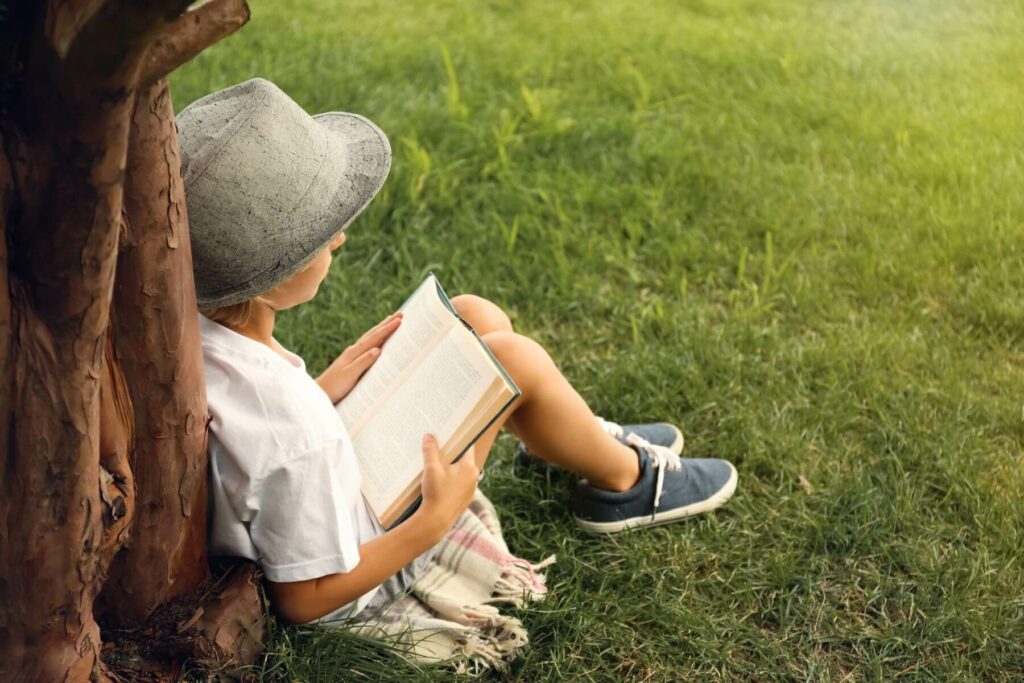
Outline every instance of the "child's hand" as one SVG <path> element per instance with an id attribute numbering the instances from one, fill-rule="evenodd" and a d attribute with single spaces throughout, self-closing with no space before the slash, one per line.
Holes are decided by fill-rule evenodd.
<path id="1" fill-rule="evenodd" d="M 440 456 L 436 439 L 427 433 L 423 440 L 423 455 L 424 467 L 422 483 L 422 493 L 423 501 L 417 513 L 425 515 L 439 538 L 446 532 L 466 508 L 472 499 L 476 489 L 480 471 L 473 457 L 472 451 L 466 453 L 458 462 L 449 464 L 443 462 Z"/>
<path id="2" fill-rule="evenodd" d="M 380 354 L 380 348 L 384 343 L 400 326 L 403 313 L 399 311 L 390 315 L 365 333 L 341 354 L 316 381 L 327 394 L 333 403 L 337 403 L 351 391 L 365 372 L 376 361 Z"/>

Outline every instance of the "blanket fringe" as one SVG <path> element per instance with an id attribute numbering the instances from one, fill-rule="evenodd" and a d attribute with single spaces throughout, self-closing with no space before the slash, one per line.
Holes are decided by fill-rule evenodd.
<path id="1" fill-rule="evenodd" d="M 504 615 L 491 604 L 473 606 L 467 605 L 462 607 L 462 615 L 476 630 L 462 632 L 457 649 L 466 657 L 468 668 L 460 664 L 457 668 L 463 671 L 478 671 L 489 668 L 504 669 L 508 663 L 529 641 L 526 629 L 517 618 Z M 539 571 L 554 563 L 556 559 L 553 555 L 538 563 L 533 563 L 517 558 L 504 565 L 501 575 L 495 584 L 489 603 L 510 604 L 518 608 L 527 603 L 541 600 L 547 595 L 546 576 Z"/>
<path id="2" fill-rule="evenodd" d="M 518 608 L 522 607 L 525 603 L 534 602 L 542 599 L 547 594 L 546 575 L 539 572 L 555 562 L 556 557 L 552 555 L 538 563 L 531 563 L 522 559 L 515 559 L 504 566 L 501 574 L 495 584 L 492 595 L 488 602 L 510 604 Z"/>
<path id="3" fill-rule="evenodd" d="M 548 592 L 544 570 L 556 561 L 553 555 L 536 564 L 513 556 L 505 545 L 493 506 L 478 490 L 476 497 L 449 533 L 428 567 L 412 585 L 411 592 L 397 597 L 390 604 L 353 625 L 360 633 L 386 639 L 414 660 L 425 663 L 446 662 L 459 672 L 480 673 L 489 669 L 504 670 L 528 643 L 528 633 L 518 618 L 501 614 L 497 605 L 510 605 L 518 608 L 544 599 Z"/>
<path id="4" fill-rule="evenodd" d="M 518 651 L 528 644 L 528 636 L 526 630 L 518 619 L 501 615 L 495 609 L 495 614 L 488 621 L 487 625 L 478 624 L 479 630 L 463 632 L 456 649 L 466 658 L 457 664 L 456 669 L 462 672 L 478 672 L 492 668 L 502 670 Z"/>

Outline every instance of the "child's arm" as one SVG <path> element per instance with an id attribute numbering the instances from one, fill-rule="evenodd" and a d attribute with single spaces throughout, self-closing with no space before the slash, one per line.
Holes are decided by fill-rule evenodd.
<path id="1" fill-rule="evenodd" d="M 474 494 L 479 473 L 474 457 L 465 457 L 452 464 L 442 464 L 435 439 L 429 435 L 424 437 L 423 501 L 419 508 L 408 520 L 359 548 L 360 561 L 352 571 L 296 582 L 268 583 L 272 606 L 286 620 L 297 623 L 305 623 L 321 617 L 355 600 L 385 581 L 418 556 L 440 541 L 449 528 L 468 505 Z"/>

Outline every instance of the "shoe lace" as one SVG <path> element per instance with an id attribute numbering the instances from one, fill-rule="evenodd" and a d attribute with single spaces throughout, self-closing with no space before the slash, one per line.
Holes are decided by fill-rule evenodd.
<path id="1" fill-rule="evenodd" d="M 624 429 L 620 424 L 609 421 L 599 416 L 595 416 L 604 432 L 617 439 L 622 439 L 624 434 Z"/>
<path id="2" fill-rule="evenodd" d="M 625 439 L 626 443 L 638 449 L 642 449 L 649 457 L 650 465 L 657 470 L 654 501 L 652 512 L 652 520 L 659 505 L 666 471 L 682 471 L 682 459 L 666 447 L 653 444 L 634 433 L 630 433 Z"/>

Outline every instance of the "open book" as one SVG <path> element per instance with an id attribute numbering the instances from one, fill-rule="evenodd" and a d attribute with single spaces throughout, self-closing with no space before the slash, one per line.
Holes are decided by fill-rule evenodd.
<path id="1" fill-rule="evenodd" d="M 511 404 L 521 392 L 474 330 L 458 316 L 434 275 L 430 274 L 402 306 L 403 319 L 399 329 L 383 344 L 382 353 L 349 394 L 336 407 L 350 433 L 363 478 L 362 493 L 369 507 L 384 528 L 390 528 L 418 503 L 422 473 L 422 436 L 428 432 L 436 435 L 442 459 L 456 461 Z"/>

